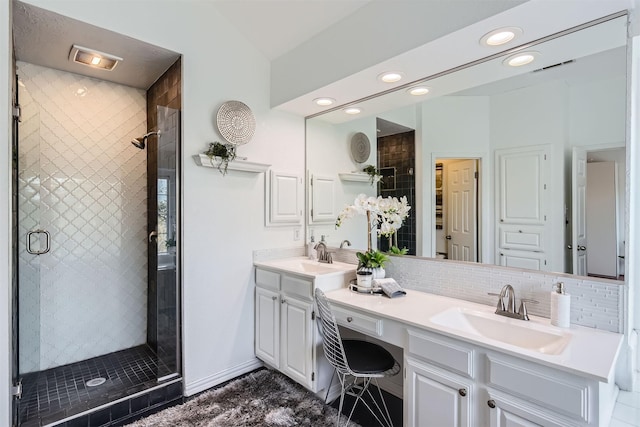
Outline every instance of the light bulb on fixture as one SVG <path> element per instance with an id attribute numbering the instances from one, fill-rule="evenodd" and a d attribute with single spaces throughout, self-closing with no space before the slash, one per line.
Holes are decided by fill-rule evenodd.
<path id="1" fill-rule="evenodd" d="M 332 98 L 323 97 L 321 98 L 317 98 L 313 100 L 314 103 L 319 106 L 329 106 L 331 105 L 336 101 Z"/>
<path id="2" fill-rule="evenodd" d="M 96 56 L 94 56 L 91 60 L 91 64 L 94 65 L 99 65 L 101 61 L 101 58 Z"/>
<path id="3" fill-rule="evenodd" d="M 353 115 L 361 113 L 362 111 L 360 108 L 356 107 L 347 107 L 349 108 L 345 108 L 343 111 L 347 114 Z"/>
<path id="4" fill-rule="evenodd" d="M 504 27 L 492 31 L 486 34 L 480 39 L 480 43 L 487 46 L 499 46 L 508 43 L 518 37 L 523 33 L 522 29 L 517 27 Z"/>
<path id="5" fill-rule="evenodd" d="M 394 83 L 399 81 L 403 78 L 403 74 L 399 72 L 386 72 L 379 75 L 378 79 L 386 83 Z"/>
<path id="6" fill-rule="evenodd" d="M 406 91 L 411 95 L 416 96 L 426 95 L 425 94 L 429 93 L 430 89 L 430 88 L 423 86 L 417 86 L 415 87 L 410 88 Z"/>
<path id="7" fill-rule="evenodd" d="M 516 67 L 523 66 L 529 64 L 535 60 L 539 55 L 539 53 L 534 51 L 527 52 L 520 52 L 510 56 L 506 58 L 503 62 L 504 64 L 509 66 Z"/>

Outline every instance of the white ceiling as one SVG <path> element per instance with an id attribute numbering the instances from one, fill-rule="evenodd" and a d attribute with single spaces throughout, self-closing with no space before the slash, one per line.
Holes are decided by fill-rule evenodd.
<path id="1" fill-rule="evenodd" d="M 43 9 L 14 0 L 13 9 L 13 28 L 15 53 L 18 60 L 38 65 L 100 79 L 145 90 L 149 88 L 180 56 L 178 53 L 153 45 Z M 111 71 L 97 69 L 67 60 L 73 44 L 125 58 Z"/>
<path id="2" fill-rule="evenodd" d="M 274 59 L 291 50 L 356 11 L 371 0 L 220 0 L 213 0 L 216 9 L 244 35 L 248 40 L 270 60 Z"/>

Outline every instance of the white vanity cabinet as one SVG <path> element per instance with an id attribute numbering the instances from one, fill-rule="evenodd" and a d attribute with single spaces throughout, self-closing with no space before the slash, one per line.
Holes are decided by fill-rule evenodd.
<path id="1" fill-rule="evenodd" d="M 255 317 L 255 352 L 257 357 L 267 364 L 314 392 L 318 392 L 328 385 L 332 371 L 322 352 L 322 342 L 315 320 L 313 297 L 316 285 L 326 291 L 342 287 L 351 279 L 351 275 L 315 276 L 307 276 L 269 270 L 257 267 L 256 272 Z"/>
<path id="2" fill-rule="evenodd" d="M 606 408 L 607 403 L 614 400 L 614 389 L 597 381 L 564 372 L 427 331 L 408 329 L 405 353 L 405 403 L 406 425 L 418 427 L 437 425 L 455 426 L 526 427 L 540 426 L 557 427 L 580 426 L 600 426 L 608 416 L 610 408 Z"/>

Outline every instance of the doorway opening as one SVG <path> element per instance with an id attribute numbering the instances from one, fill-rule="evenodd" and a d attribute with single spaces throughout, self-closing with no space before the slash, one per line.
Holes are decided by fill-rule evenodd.
<path id="1" fill-rule="evenodd" d="M 435 258 L 448 259 L 473 262 L 477 262 L 481 259 L 479 239 L 479 181 L 480 159 L 474 158 L 437 158 L 435 162 L 435 180 L 434 184 L 435 206 L 435 223 L 434 227 L 435 245 Z"/>

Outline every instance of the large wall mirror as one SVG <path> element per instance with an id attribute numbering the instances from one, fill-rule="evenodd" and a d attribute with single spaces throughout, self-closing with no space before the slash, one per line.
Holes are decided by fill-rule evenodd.
<path id="1" fill-rule="evenodd" d="M 348 239 L 354 249 L 367 249 L 366 216 L 352 217 L 336 228 L 335 219 L 344 206 L 352 204 L 359 194 L 407 197 L 412 210 L 399 234 L 399 246 L 408 248 L 409 254 L 615 279 L 624 277 L 627 77 L 627 15 L 616 15 L 486 59 L 420 82 L 429 92 L 418 96 L 411 95 L 407 87 L 357 103 L 362 113 L 350 116 L 341 108 L 308 118 L 306 139 L 309 192 L 308 232 L 317 237 L 324 234 L 329 244 L 335 246 Z M 320 195 L 329 204 L 316 209 L 324 215 L 313 215 L 313 178 L 331 182 L 331 193 Z M 351 140 L 360 132 L 368 137 L 370 149 L 367 160 L 353 158 Z M 533 52 L 534 62 L 516 67 L 506 64 L 515 51 Z M 360 171 L 369 164 L 376 166 L 384 176 L 382 184 L 373 184 Z"/>

